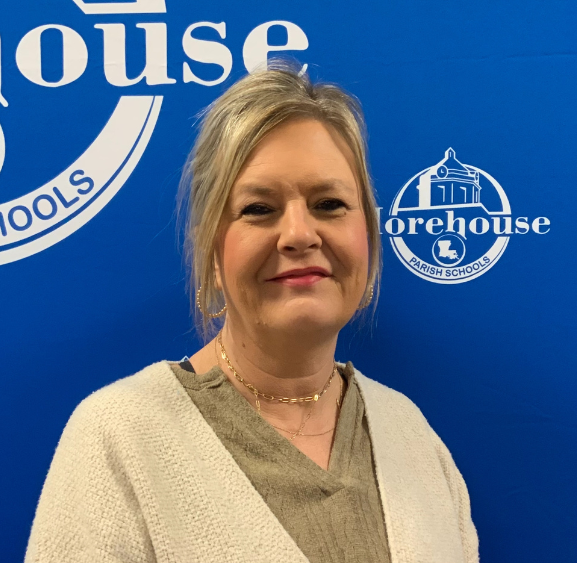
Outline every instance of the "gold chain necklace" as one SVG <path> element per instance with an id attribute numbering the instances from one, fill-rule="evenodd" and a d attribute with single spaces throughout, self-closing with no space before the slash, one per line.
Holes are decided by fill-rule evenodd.
<path id="1" fill-rule="evenodd" d="M 298 434 L 305 437 L 313 437 L 325 435 L 332 431 L 336 429 L 336 425 L 329 429 L 323 432 L 317 433 L 307 434 L 297 431 L 285 429 L 281 427 L 271 424 L 274 428 L 293 435 L 290 440 L 292 441 Z M 335 400 L 339 411 L 342 404 L 343 393 L 343 389 L 342 378 L 340 380 L 340 387 L 339 398 Z M 300 430 L 305 426 L 303 425 Z"/>
<path id="2" fill-rule="evenodd" d="M 303 435 L 302 431 L 312 414 L 312 410 L 317 402 L 327 391 L 337 371 L 336 363 L 334 363 L 333 369 L 329 378 L 322 390 L 318 393 L 309 396 L 293 398 L 283 397 L 277 397 L 260 391 L 250 383 L 248 382 L 237 372 L 229 358 L 222 342 L 222 330 L 217 334 L 217 341 L 221 351 L 221 356 L 236 379 L 246 387 L 255 397 L 257 411 L 262 417 L 259 397 L 272 402 L 276 402 L 288 404 L 300 404 L 308 402 L 314 402 L 307 415 L 297 431 L 290 438 L 291 442 L 296 436 Z M 287 432 L 293 432 L 285 430 Z"/>
<path id="3" fill-rule="evenodd" d="M 316 437 L 320 436 L 325 435 L 334 430 L 335 430 L 336 426 L 333 427 L 323 432 L 310 434 L 300 433 L 299 435 L 298 431 L 290 430 L 279 427 L 271 424 L 271 426 L 272 426 L 277 429 L 287 433 L 292 434 L 291 438 L 290 439 L 292 442 L 292 439 L 298 435 L 305 437 Z"/>

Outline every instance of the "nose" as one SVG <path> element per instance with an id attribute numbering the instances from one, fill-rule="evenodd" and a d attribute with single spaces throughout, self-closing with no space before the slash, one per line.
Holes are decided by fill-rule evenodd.
<path id="1" fill-rule="evenodd" d="M 293 255 L 307 252 L 308 250 L 321 248 L 322 240 L 317 231 L 316 221 L 304 201 L 293 201 L 287 205 L 280 221 L 280 234 L 278 240 L 277 247 L 279 252 Z"/>

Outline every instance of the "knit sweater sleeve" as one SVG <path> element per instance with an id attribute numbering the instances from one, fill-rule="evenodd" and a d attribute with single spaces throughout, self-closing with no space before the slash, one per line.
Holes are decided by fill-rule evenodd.
<path id="1" fill-rule="evenodd" d="M 75 409 L 64 430 L 52 461 L 38 504 L 24 563 L 151 563 L 155 561 L 154 550 L 132 485 L 125 470 L 125 445 L 100 391 L 87 398 Z"/>
<path id="2" fill-rule="evenodd" d="M 468 491 L 464 480 L 454 461 L 450 452 L 437 434 L 430 428 L 431 437 L 448 484 L 456 513 L 458 517 L 459 527 L 466 563 L 479 563 L 479 545 L 477 532 L 472 520 L 470 502 Z"/>

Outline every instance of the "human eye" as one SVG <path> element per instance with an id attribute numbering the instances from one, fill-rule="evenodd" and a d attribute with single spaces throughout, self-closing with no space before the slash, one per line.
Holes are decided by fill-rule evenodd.
<path id="1" fill-rule="evenodd" d="M 241 215 L 261 216 L 266 215 L 274 211 L 267 205 L 259 203 L 254 203 L 246 206 L 241 210 Z"/>
<path id="2" fill-rule="evenodd" d="M 347 205 L 341 200 L 337 198 L 327 198 L 329 199 L 324 199 L 317 203 L 315 207 L 317 210 L 330 212 L 335 211 L 339 209 L 346 209 Z"/>

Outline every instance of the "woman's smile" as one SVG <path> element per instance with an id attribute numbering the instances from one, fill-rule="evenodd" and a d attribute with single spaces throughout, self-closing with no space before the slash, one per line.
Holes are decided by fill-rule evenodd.
<path id="1" fill-rule="evenodd" d="M 295 287 L 310 286 L 315 284 L 325 278 L 325 276 L 321 276 L 317 274 L 307 274 L 309 275 L 289 276 L 272 280 L 270 280 L 283 285 Z"/>
<path id="2" fill-rule="evenodd" d="M 307 268 L 295 269 L 284 272 L 266 281 L 268 281 L 292 287 L 309 287 L 330 276 L 329 272 L 323 268 L 313 267 Z"/>

